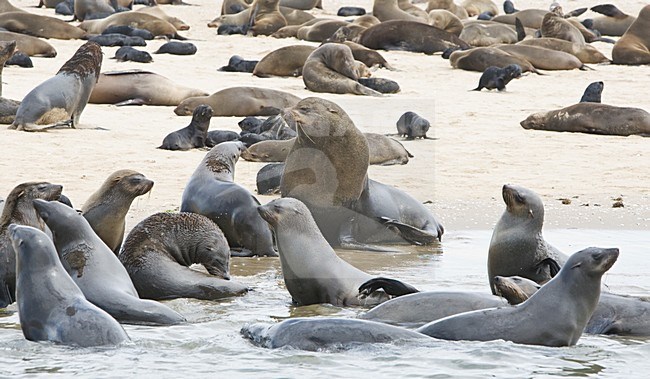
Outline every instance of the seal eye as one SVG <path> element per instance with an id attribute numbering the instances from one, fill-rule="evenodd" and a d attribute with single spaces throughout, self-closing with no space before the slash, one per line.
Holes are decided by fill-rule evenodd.
<path id="1" fill-rule="evenodd" d="M 524 197 L 517 193 L 516 193 L 514 197 L 515 197 L 515 200 L 519 203 L 523 203 L 521 204 L 525 203 L 525 201 Z"/>
<path id="2" fill-rule="evenodd" d="M 142 180 L 142 178 L 140 177 L 131 177 L 129 181 L 134 184 L 137 184 L 141 182 Z"/>
<path id="3" fill-rule="evenodd" d="M 36 187 L 37 189 L 37 190 L 42 192 L 47 190 L 48 186 L 49 185 L 44 184 L 40 184 Z"/>

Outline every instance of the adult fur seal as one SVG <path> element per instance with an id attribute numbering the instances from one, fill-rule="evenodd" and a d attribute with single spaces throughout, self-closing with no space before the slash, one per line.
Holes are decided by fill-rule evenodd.
<path id="1" fill-rule="evenodd" d="M 544 218 L 544 207 L 541 199 L 536 193 L 523 187 L 512 185 L 504 185 L 502 191 L 503 199 L 506 205 L 506 209 L 494 228 L 488 251 L 488 275 L 492 294 L 496 293 L 493 281 L 494 276 L 522 276 L 540 283 L 550 280 L 559 270 L 566 260 L 566 256 L 546 242 L 542 235 L 542 230 Z"/>
<path id="2" fill-rule="evenodd" d="M 180 85 L 163 76 L 148 71 L 136 70 L 126 70 L 124 71 L 114 71 L 102 73 L 90 96 L 89 103 L 102 104 L 131 105 L 149 105 L 176 106 L 187 98 L 208 95 L 205 91 L 191 88 Z"/>
<path id="3" fill-rule="evenodd" d="M 180 212 L 192 212 L 206 216 L 216 223 L 223 232 L 234 256 L 277 256 L 273 244 L 273 237 L 270 229 L 257 212 L 258 200 L 243 187 L 234 182 L 235 165 L 244 147 L 242 142 L 224 142 L 214 147 L 208 152 L 191 177 L 183 193 Z"/>
<path id="4" fill-rule="evenodd" d="M 80 39 L 88 35 L 85 31 L 64 21 L 54 17 L 42 16 L 21 11 L 19 12 L 14 12 L 0 13 L 0 28 L 3 28 L 11 32 L 20 33 L 42 38 L 50 38 L 67 40 L 70 39 Z"/>
<path id="5" fill-rule="evenodd" d="M 384 291 L 375 292 L 368 297 L 362 299 L 359 295 L 359 286 L 374 277 L 349 264 L 337 256 L 333 249 L 320 232 L 308 208 L 299 200 L 291 198 L 283 198 L 274 200 L 263 206 L 258 207 L 259 214 L 275 231 L 285 285 L 295 304 L 300 306 L 313 304 L 328 303 L 338 306 L 363 305 L 374 305 L 390 299 Z"/>
<path id="6" fill-rule="evenodd" d="M 462 20 L 468 18 L 468 14 L 464 7 L 456 5 L 453 0 L 428 0 L 426 11 L 429 12 L 435 9 L 442 9 L 447 10 L 454 14 Z"/>
<path id="7" fill-rule="evenodd" d="M 206 141 L 209 127 L 213 111 L 211 107 L 207 105 L 199 105 L 194 111 L 190 124 L 184 128 L 169 134 L 163 140 L 162 145 L 158 148 L 169 150 L 188 150 L 192 148 L 200 148 L 206 146 Z"/>
<path id="8" fill-rule="evenodd" d="M 79 28 L 84 30 L 90 34 L 100 34 L 105 29 L 112 26 L 123 25 L 127 25 L 135 28 L 148 30 L 155 36 L 163 36 L 176 39 L 184 40 L 185 38 L 179 35 L 177 30 L 172 24 L 165 20 L 159 18 L 155 16 L 140 12 L 131 11 L 116 13 L 106 18 L 99 20 L 86 20 L 79 24 Z"/>
<path id="9" fill-rule="evenodd" d="M 578 132 L 594 134 L 615 135 L 626 136 L 633 135 L 650 136 L 650 114 L 641 108 L 621 107 L 597 103 L 583 102 L 565 108 L 544 112 L 534 113 L 520 123 L 524 129 L 530 129 L 569 132 Z"/>
<path id="10" fill-rule="evenodd" d="M 110 5 L 108 1 L 104 0 L 74 0 L 74 21 L 83 21 L 86 19 L 98 19 L 107 17 L 117 11 Z"/>
<path id="11" fill-rule="evenodd" d="M 56 49 L 51 44 L 36 37 L 23 34 L 6 31 L 0 31 L 0 41 L 16 41 L 16 50 L 20 51 L 30 56 L 49 57 L 56 57 L 57 53 Z"/>
<path id="12" fill-rule="evenodd" d="M 99 238 L 117 255 L 124 238 L 125 226 L 125 218 L 134 199 L 149 192 L 155 183 L 148 179 L 142 174 L 132 170 L 118 170 L 109 176 L 98 190 L 92 194 L 84 204 L 81 210 L 83 215 Z"/>
<path id="13" fill-rule="evenodd" d="M 578 58 L 571 54 L 562 51 L 558 51 L 536 46 L 518 45 L 501 45 L 496 47 L 512 55 L 517 56 L 530 62 L 536 69 L 551 70 L 561 70 L 584 69 L 584 65 Z"/>
<path id="14" fill-rule="evenodd" d="M 453 34 L 429 25 L 423 23 L 412 21 L 394 20 L 380 23 L 367 29 L 360 34 L 354 42 L 358 42 L 362 45 L 372 49 L 401 50 L 430 54 L 443 51 L 450 47 L 460 47 L 464 49 L 470 48 L 470 46 Z"/>
<path id="15" fill-rule="evenodd" d="M 382 22 L 392 20 L 405 20 L 419 22 L 427 22 L 426 18 L 419 17 L 403 10 L 398 6 L 398 0 L 374 0 L 373 5 L 372 14 Z M 426 15 L 425 11 L 419 10 L 422 12 Z"/>
<path id="16" fill-rule="evenodd" d="M 8 99 L 2 97 L 2 72 L 5 65 L 7 65 L 16 52 L 16 41 L 0 41 L 0 123 L 5 124 L 12 124 L 15 120 L 15 116 L 20 105 L 19 101 Z"/>
<path id="17" fill-rule="evenodd" d="M 17 255 L 17 281 L 18 309 L 21 328 L 26 339 L 33 341 L 49 341 L 60 344 L 85 347 L 116 345 L 129 339 L 121 325 L 107 313 L 86 300 L 82 292 L 66 272 L 58 256 L 51 240 L 41 231 L 31 227 L 12 224 L 9 228 L 10 237 Z"/>
<path id="18" fill-rule="evenodd" d="M 441 9 L 435 9 L 430 11 L 428 15 L 429 21 L 428 23 L 433 26 L 446 31 L 455 35 L 459 36 L 462 31 L 464 27 L 462 22 L 459 17 L 447 10 Z"/>
<path id="19" fill-rule="evenodd" d="M 598 304 L 585 329 L 585 333 L 592 334 L 612 334 L 630 336 L 650 336 L 650 301 L 633 297 L 601 292 Z M 519 304 L 525 301 L 538 291 L 540 286 L 536 283 L 522 277 L 495 277 L 495 283 L 500 295 L 507 299 L 510 304 Z"/>
<path id="20" fill-rule="evenodd" d="M 115 255 L 94 232 L 86 220 L 73 209 L 59 202 L 53 202 L 37 199 L 32 202 L 36 210 L 52 231 L 54 244 L 65 269 L 89 301 L 107 312 L 120 322 L 153 325 L 171 325 L 185 322 L 184 317 L 162 304 L 154 301 L 140 299 L 126 270 Z"/>
<path id="21" fill-rule="evenodd" d="M 325 44 L 318 48 L 310 54 L 305 63 L 302 72 L 303 81 L 308 89 L 315 92 L 341 93 L 340 94 L 350 93 L 358 95 L 380 96 L 380 93 L 361 84 L 357 81 L 366 73 L 369 76 L 366 66 L 359 62 L 355 61 L 351 50 L 348 46 L 341 44 Z"/>
<path id="22" fill-rule="evenodd" d="M 280 48 L 269 53 L 263 57 L 255 67 L 253 71 L 253 75 L 261 77 L 276 76 L 291 76 L 296 77 L 302 75 L 302 69 L 308 57 L 316 48 L 308 45 L 291 45 Z"/>
<path id="23" fill-rule="evenodd" d="M 99 77 L 102 60 L 101 46 L 93 42 L 87 42 L 78 49 L 73 56 L 65 63 L 54 77 L 47 80 L 35 88 L 26 95 L 17 111 L 15 120 L 9 129 L 24 130 L 31 130 L 38 129 L 38 125 L 54 126 L 62 124 L 69 125 L 74 129 L 78 123 L 79 117 L 87 104 L 94 86 Z"/>
<path id="24" fill-rule="evenodd" d="M 615 6 L 611 4 L 602 4 L 604 5 L 599 5 L 589 8 L 594 12 L 599 13 L 603 16 L 598 16 L 591 19 L 591 24 L 590 29 L 595 29 L 603 35 L 614 36 L 622 36 L 636 19 L 636 17 L 625 14 Z"/>
<path id="25" fill-rule="evenodd" d="M 241 330 L 242 335 L 250 340 L 256 345 L 267 348 L 292 347 L 290 348 L 312 351 L 318 351 L 329 348 L 334 348 L 338 349 L 357 346 L 362 343 L 393 343 L 399 341 L 416 340 L 428 337 L 421 334 L 401 328 L 370 321 L 338 318 L 293 318 L 274 325 L 262 324 L 245 325 Z"/>
<path id="26" fill-rule="evenodd" d="M 230 296 L 244 294 L 247 290 L 244 285 L 230 281 L 229 269 L 230 251 L 228 243 L 220 229 L 207 217 L 191 213 L 157 213 L 147 218 L 134 227 L 126 238 L 119 258 L 129 274 L 140 297 L 159 300 L 179 298 L 195 298 L 205 300 L 214 300 Z M 209 274 L 189 268 L 193 264 L 202 264 Z"/>
<path id="27" fill-rule="evenodd" d="M 557 38 L 580 44 L 586 44 L 585 39 L 581 32 L 577 28 L 564 18 L 554 13 L 550 12 L 544 16 L 540 29 L 541 35 L 543 37 Z"/>
<path id="28" fill-rule="evenodd" d="M 483 72 L 488 68 L 492 66 L 503 68 L 509 65 L 515 64 L 522 68 L 522 72 L 537 72 L 533 65 L 525 59 L 515 56 L 495 47 L 479 47 L 464 51 L 455 51 L 451 53 L 449 60 L 452 67 L 465 70 Z"/>
<path id="29" fill-rule="evenodd" d="M 271 35 L 279 29 L 287 25 L 287 21 L 279 10 L 279 6 L 280 0 L 255 0 L 251 6 L 251 15 L 248 23 L 249 27 L 248 30 L 253 36 L 262 35 Z"/>
<path id="30" fill-rule="evenodd" d="M 195 108 L 200 105 L 208 105 L 212 107 L 213 111 L 213 117 L 230 116 L 267 116 L 279 114 L 282 109 L 295 105 L 301 99 L 296 96 L 287 92 L 264 88 L 254 87 L 230 87 L 217 92 L 209 96 L 190 97 L 184 100 L 175 108 L 174 112 L 179 116 L 183 116 L 192 114 Z"/>
<path id="31" fill-rule="evenodd" d="M 61 196 L 62 186 L 44 182 L 28 182 L 16 186 L 9 194 L 3 205 L 0 217 L 0 262 L 4 263 L 0 267 L 0 310 L 16 300 L 15 290 L 16 286 L 16 255 L 9 237 L 8 227 L 12 224 L 24 225 L 34 227 L 44 231 L 51 237 L 51 233 L 44 222 L 38 215 L 32 205 L 32 200 L 36 199 L 55 200 Z"/>
<path id="32" fill-rule="evenodd" d="M 528 39 L 518 42 L 517 45 L 537 46 L 558 51 L 562 51 L 576 56 L 582 63 L 601 63 L 610 61 L 608 58 L 594 47 L 590 45 L 585 45 L 555 38 L 531 38 L 533 39 Z"/>
<path id="33" fill-rule="evenodd" d="M 641 10 L 636 20 L 630 26 L 622 37 L 615 44 L 612 51 L 612 59 L 615 64 L 639 65 L 644 64 L 650 64 L 650 5 L 646 5 Z"/>

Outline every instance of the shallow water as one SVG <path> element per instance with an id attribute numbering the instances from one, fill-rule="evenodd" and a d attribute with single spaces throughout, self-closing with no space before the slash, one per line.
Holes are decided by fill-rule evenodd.
<path id="1" fill-rule="evenodd" d="M 239 329 L 248 322 L 276 322 L 288 317 L 325 316 L 353 317 L 364 309 L 344 309 L 332 306 L 291 307 L 289 293 L 285 290 L 278 259 L 233 259 L 232 276 L 255 289 L 244 297 L 218 302 L 211 302 L 182 299 L 166 303 L 187 317 L 191 324 L 162 328 L 131 326 L 124 327 L 133 341 L 118 348 L 104 349 L 80 349 L 26 341 L 22 335 L 14 305 L 0 315 L 0 376 L 19 376 L 30 377 L 48 374 L 89 377 L 122 377 L 134 375 L 141 377 L 215 376 L 224 377 L 286 378 L 305 377 L 350 378 L 417 377 L 510 378 L 560 376 L 637 377 L 650 370 L 650 339 L 595 336 L 583 336 L 574 348 L 550 348 L 518 345 L 507 342 L 453 342 L 434 340 L 405 343 L 359 346 L 346 351 L 307 352 L 289 349 L 268 350 L 256 347 L 240 336 Z M 341 252 L 342 257 L 363 270 L 404 280 L 423 290 L 450 289 L 489 292 L 486 270 L 486 257 L 491 231 L 463 231 L 447 234 L 440 248 L 403 248 L 401 254 Z M 650 233 L 645 231 L 605 230 L 550 230 L 545 233 L 547 240 L 566 253 L 572 253 L 588 246 L 617 247 L 622 251 L 618 261 L 603 279 L 613 292 L 650 296 L 650 264 L 646 261 L 650 248 Z"/>

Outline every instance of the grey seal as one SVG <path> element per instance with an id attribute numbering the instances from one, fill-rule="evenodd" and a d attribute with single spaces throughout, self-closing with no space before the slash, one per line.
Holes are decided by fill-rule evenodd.
<path id="1" fill-rule="evenodd" d="M 422 138 L 425 139 L 427 138 L 426 134 L 430 127 L 431 126 L 429 121 L 423 118 L 414 112 L 409 111 L 404 113 L 398 120 L 396 124 L 398 135 L 406 137 L 408 139 Z"/>
<path id="2" fill-rule="evenodd" d="M 26 339 L 33 341 L 49 341 L 60 344 L 85 347 L 117 345 L 130 339 L 121 325 L 107 313 L 86 300 L 82 292 L 65 271 L 52 242 L 45 233 L 31 227 L 12 224 L 9 228 L 10 238 L 17 253 L 17 281 L 18 309 L 21 328 Z"/>
<path id="3" fill-rule="evenodd" d="M 162 145 L 158 148 L 169 150 L 188 150 L 194 148 L 201 148 L 206 146 L 208 131 L 213 112 L 212 108 L 208 105 L 200 105 L 194 110 L 190 124 L 184 128 L 168 134 L 163 140 Z"/>
<path id="4" fill-rule="evenodd" d="M 604 88 L 604 84 L 601 80 L 597 82 L 594 82 L 589 84 L 585 90 L 582 97 L 581 96 L 580 102 L 586 102 L 601 103 L 601 98 L 602 92 Z"/>
<path id="5" fill-rule="evenodd" d="M 580 251 L 572 255 L 558 274 L 527 301 L 515 307 L 495 308 L 470 312 L 448 317 L 425 325 L 416 331 L 436 338 L 450 340 L 463 340 L 486 341 L 501 339 L 521 344 L 540 345 L 554 347 L 575 345 L 597 306 L 600 295 L 601 279 L 603 274 L 612 267 L 619 255 L 618 249 L 607 249 L 592 247 Z"/>

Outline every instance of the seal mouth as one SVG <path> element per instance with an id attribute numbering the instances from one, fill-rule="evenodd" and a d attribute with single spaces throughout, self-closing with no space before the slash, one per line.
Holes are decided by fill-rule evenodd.
<path id="1" fill-rule="evenodd" d="M 613 248 L 609 249 L 605 249 L 598 255 L 600 255 L 602 260 L 603 260 L 601 264 L 602 271 L 605 272 L 609 270 L 617 260 L 618 257 L 620 252 L 618 248 Z"/>
<path id="2" fill-rule="evenodd" d="M 272 226 L 277 222 L 277 218 L 275 214 L 275 213 L 268 209 L 267 205 L 262 205 L 257 207 L 257 210 L 261 217 L 268 223 Z"/>
<path id="3" fill-rule="evenodd" d="M 138 197 L 147 193 L 152 189 L 154 185 L 154 181 L 148 179 L 144 179 L 143 182 L 142 184 L 141 182 L 141 189 L 138 193 Z"/>

